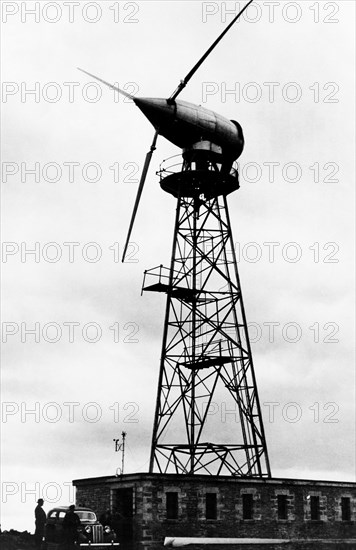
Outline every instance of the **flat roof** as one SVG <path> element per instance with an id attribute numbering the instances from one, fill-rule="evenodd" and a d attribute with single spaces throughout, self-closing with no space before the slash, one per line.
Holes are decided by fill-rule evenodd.
<path id="1" fill-rule="evenodd" d="M 187 474 L 178 474 L 174 473 L 170 474 L 152 473 L 135 473 L 131 474 L 115 475 L 76 479 L 72 481 L 73 486 L 77 486 L 101 484 L 109 484 L 121 482 L 154 481 L 160 478 L 162 481 L 193 482 L 202 482 L 251 484 L 262 485 L 274 484 L 281 485 L 285 484 L 292 485 L 319 485 L 333 487 L 343 487 L 356 488 L 356 482 L 348 481 L 338 481 L 322 480 L 306 479 L 284 478 L 261 478 L 249 477 L 204 475 L 195 474 L 191 475 Z"/>

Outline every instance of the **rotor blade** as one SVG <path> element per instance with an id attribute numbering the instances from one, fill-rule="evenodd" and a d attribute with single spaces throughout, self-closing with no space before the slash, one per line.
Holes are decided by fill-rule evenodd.
<path id="1" fill-rule="evenodd" d="M 106 85 L 112 89 L 117 91 L 124 96 L 129 98 L 133 100 L 136 99 L 132 95 L 123 90 L 116 86 L 90 73 L 78 67 L 77 68 L 78 70 L 97 80 L 102 83 Z"/>
<path id="2" fill-rule="evenodd" d="M 173 103 L 177 97 L 181 92 L 198 69 L 212 51 L 242 14 L 252 2 L 254 0 L 249 0 L 249 1 L 214 42 L 194 66 L 191 70 L 182 81 L 181 81 L 176 89 L 167 101 L 169 103 Z"/>
<path id="3" fill-rule="evenodd" d="M 124 262 L 130 238 L 136 215 L 143 188 L 152 156 L 153 153 L 156 148 L 156 143 L 158 135 L 158 131 L 156 131 L 149 151 L 146 156 L 144 165 L 141 176 L 134 206 L 129 227 L 128 234 L 126 240 L 122 258 L 122 262 Z"/>

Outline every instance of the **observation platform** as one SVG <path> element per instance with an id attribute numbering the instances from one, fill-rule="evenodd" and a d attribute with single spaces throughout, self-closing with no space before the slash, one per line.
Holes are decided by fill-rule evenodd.
<path id="1" fill-rule="evenodd" d="M 201 370 L 199 369 L 209 368 L 213 366 L 218 366 L 233 362 L 234 358 L 230 356 L 220 356 L 204 356 L 195 361 L 187 361 L 177 364 L 180 366 L 187 368 L 191 370 Z"/>
<path id="2" fill-rule="evenodd" d="M 223 171 L 221 165 L 206 162 L 205 166 L 201 163 L 193 163 L 188 166 L 182 161 L 180 154 L 167 159 L 161 163 L 159 171 L 157 173 L 160 178 L 160 185 L 162 189 L 177 198 L 182 197 L 193 198 L 203 194 L 207 200 L 219 196 L 226 196 L 239 188 L 239 179 L 237 167 L 237 163 L 227 172 Z"/>
<path id="3" fill-rule="evenodd" d="M 229 291 L 213 291 L 203 290 L 196 288 L 190 288 L 179 285 L 180 279 L 184 279 L 184 274 L 174 270 L 173 277 L 173 281 L 170 280 L 170 272 L 169 268 L 160 265 L 144 271 L 144 277 L 141 292 L 141 296 L 145 290 L 146 291 L 162 293 L 168 294 L 170 292 L 172 297 L 186 302 L 205 303 L 214 302 L 221 297 L 234 295 Z"/>

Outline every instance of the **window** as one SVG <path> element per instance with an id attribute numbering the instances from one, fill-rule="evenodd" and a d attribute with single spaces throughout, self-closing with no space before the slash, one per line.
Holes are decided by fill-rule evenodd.
<path id="1" fill-rule="evenodd" d="M 76 512 L 80 519 L 80 520 L 85 521 L 93 521 L 93 522 L 97 521 L 96 515 L 94 512 L 84 511 L 78 511 Z"/>
<path id="2" fill-rule="evenodd" d="M 253 519 L 253 494 L 243 494 L 242 497 L 243 517 L 243 519 Z"/>
<path id="3" fill-rule="evenodd" d="M 312 496 L 311 495 L 310 500 L 311 520 L 320 520 L 320 511 L 319 500 L 319 496 Z"/>
<path id="4" fill-rule="evenodd" d="M 217 519 L 217 497 L 216 493 L 206 493 L 206 500 L 205 505 L 206 503 L 206 509 L 205 513 L 206 519 L 210 519 L 214 520 Z"/>
<path id="5" fill-rule="evenodd" d="M 351 519 L 351 513 L 350 498 L 348 497 L 342 497 L 341 500 L 341 507 L 342 521 L 350 521 Z"/>
<path id="6" fill-rule="evenodd" d="M 289 519 L 288 518 L 287 499 L 287 495 L 277 495 L 278 515 L 278 519 L 283 520 Z"/>
<path id="7" fill-rule="evenodd" d="M 176 492 L 167 492 L 166 495 L 166 515 L 167 519 L 177 519 L 178 517 L 178 493 Z"/>

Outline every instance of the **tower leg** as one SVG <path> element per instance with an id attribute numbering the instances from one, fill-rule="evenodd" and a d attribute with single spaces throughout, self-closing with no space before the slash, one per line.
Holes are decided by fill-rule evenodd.
<path id="1" fill-rule="evenodd" d="M 166 310 L 149 472 L 226 475 L 270 477 L 270 469 L 244 308 L 226 199 L 223 195 L 206 200 L 201 193 L 198 197 L 178 197 L 171 265 L 165 277 L 162 267 L 158 273 L 146 273 L 158 277 L 158 283 L 145 287 L 144 290 L 164 291 L 167 295 Z"/>

